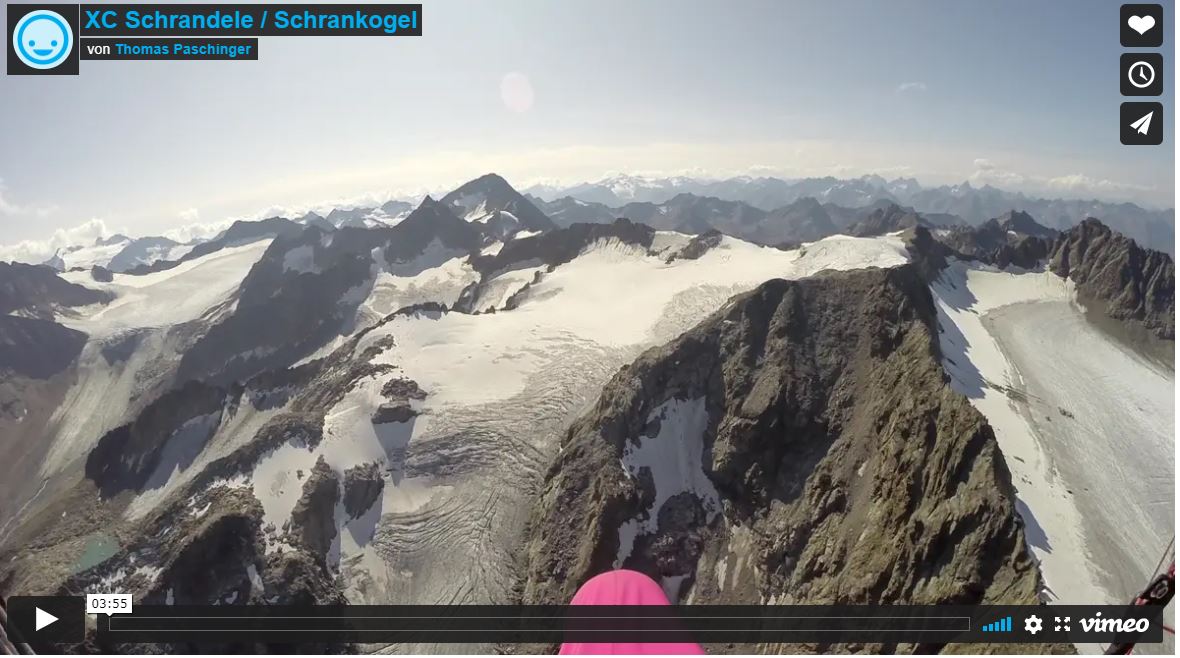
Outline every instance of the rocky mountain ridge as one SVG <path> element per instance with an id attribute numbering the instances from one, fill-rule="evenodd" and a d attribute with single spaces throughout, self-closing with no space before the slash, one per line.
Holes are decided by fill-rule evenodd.
<path id="1" fill-rule="evenodd" d="M 1173 260 L 1168 254 L 1142 248 L 1132 240 L 1115 232 L 1097 220 L 1087 219 L 1077 226 L 1061 234 L 1055 242 L 1048 256 L 1050 270 L 1073 281 L 1083 302 L 1095 302 L 1103 306 L 1106 316 L 1140 327 L 1160 339 L 1174 340 L 1175 288 L 1175 269 Z"/>
<path id="2" fill-rule="evenodd" d="M 1038 574 L 1025 551 L 1022 524 L 1014 509 L 1010 477 L 986 420 L 946 383 L 940 363 L 933 301 L 918 268 L 907 266 L 829 274 L 796 281 L 772 281 L 734 299 L 699 325 L 667 345 L 649 350 L 610 381 L 596 404 L 571 426 L 534 509 L 527 546 L 528 573 L 521 590 L 524 603 L 563 603 L 591 575 L 619 566 L 641 570 L 662 581 L 672 597 L 692 603 L 1037 603 Z M 751 646 L 746 651 L 795 651 L 801 647 Z M 866 651 L 905 651 L 913 648 L 875 644 Z"/>
<path id="3" fill-rule="evenodd" d="M 1081 302 L 1129 328 L 1135 333 L 1161 340 L 1174 340 L 1174 305 L 1175 267 L 1171 255 L 1141 247 L 1133 240 L 1114 231 L 1097 219 L 1091 218 L 1064 232 L 1058 232 L 1040 225 L 1026 213 L 1010 212 L 977 228 L 960 227 L 935 233 L 933 240 L 940 244 L 938 258 L 949 256 L 978 261 L 999 267 L 1033 268 L 1043 263 L 1054 273 L 1074 282 Z"/>

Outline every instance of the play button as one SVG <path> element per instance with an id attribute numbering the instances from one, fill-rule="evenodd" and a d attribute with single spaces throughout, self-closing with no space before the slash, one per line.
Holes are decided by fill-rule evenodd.
<path id="1" fill-rule="evenodd" d="M 6 632 L 13 641 L 28 643 L 39 653 L 62 653 L 54 645 L 82 642 L 85 638 L 85 597 L 13 597 L 7 600 L 7 617 Z"/>
<path id="2" fill-rule="evenodd" d="M 59 620 L 58 618 L 52 614 L 38 607 L 35 607 L 35 631 L 40 631 L 49 625 Z"/>

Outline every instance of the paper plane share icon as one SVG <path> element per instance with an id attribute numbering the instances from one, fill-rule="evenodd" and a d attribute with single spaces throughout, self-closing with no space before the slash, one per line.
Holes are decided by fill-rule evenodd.
<path id="1" fill-rule="evenodd" d="M 1163 105 L 1157 102 L 1125 102 L 1120 105 L 1119 118 L 1120 142 L 1125 145 L 1153 146 L 1160 145 L 1163 141 L 1167 118 Z"/>
<path id="2" fill-rule="evenodd" d="M 1149 129 L 1154 112 L 1154 111 L 1149 112 L 1130 124 L 1130 127 L 1140 134 L 1144 135 L 1148 134 Z"/>

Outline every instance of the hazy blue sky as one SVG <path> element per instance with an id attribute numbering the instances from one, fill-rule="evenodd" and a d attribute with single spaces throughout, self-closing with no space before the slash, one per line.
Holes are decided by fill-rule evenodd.
<path id="1" fill-rule="evenodd" d="M 82 62 L 80 77 L 3 77 L 0 85 L 0 245 L 44 237 L 97 217 L 109 228 L 141 234 L 263 210 L 420 189 L 441 189 L 493 169 L 521 187 L 540 180 L 581 181 L 616 172 L 854 176 L 872 172 L 916 177 L 925 184 L 971 181 L 1055 196 L 1130 199 L 1146 205 L 1171 206 L 1174 192 L 1172 71 L 1163 100 L 1168 111 L 1164 147 L 1124 147 L 1119 144 L 1118 0 L 858 0 L 689 2 L 676 0 L 495 1 L 425 0 L 423 37 L 363 38 L 263 37 L 258 62 Z M 1172 66 L 1172 2 L 1165 2 L 1165 66 Z M 509 87 L 531 86 L 532 92 L 504 99 L 505 76 Z"/>

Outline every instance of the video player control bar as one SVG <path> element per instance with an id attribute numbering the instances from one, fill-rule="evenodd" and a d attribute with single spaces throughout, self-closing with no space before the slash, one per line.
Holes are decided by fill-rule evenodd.
<path id="1" fill-rule="evenodd" d="M 418 642 L 479 643 L 636 642 L 895 642 L 918 643 L 980 642 L 1112 642 L 1131 639 L 1139 643 L 1161 642 L 1163 634 L 1159 609 L 1122 606 L 480 606 L 136 606 L 131 614 L 98 616 L 98 630 L 101 641 L 136 643 L 200 642 L 319 643 Z"/>

